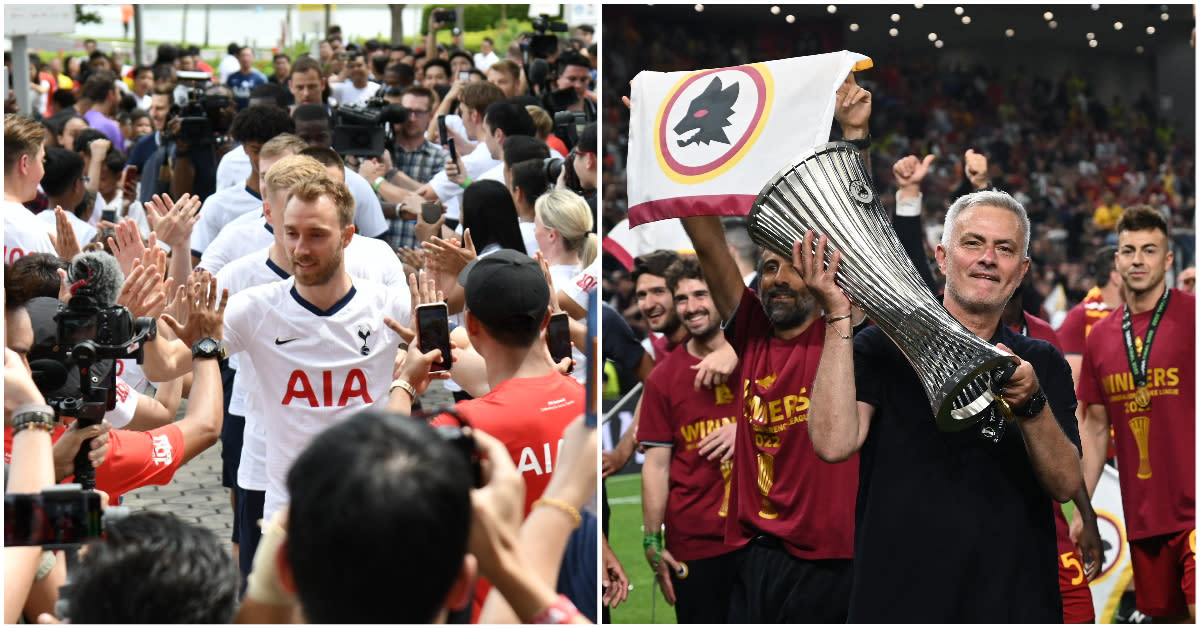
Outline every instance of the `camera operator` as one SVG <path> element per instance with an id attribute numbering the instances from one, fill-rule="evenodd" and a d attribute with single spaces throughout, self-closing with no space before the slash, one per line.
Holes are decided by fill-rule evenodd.
<path id="1" fill-rule="evenodd" d="M 592 63 L 588 58 L 576 52 L 569 52 L 559 56 L 556 62 L 557 73 L 556 88 L 560 91 L 552 96 L 556 99 L 554 112 L 566 110 L 583 112 L 589 121 L 596 120 L 597 116 L 597 98 L 595 92 L 589 89 L 591 79 Z M 573 97 L 573 102 L 565 107 L 558 94 L 572 93 Z"/>
<path id="2" fill-rule="evenodd" d="M 379 200 L 370 183 L 355 171 L 347 169 L 344 184 L 349 188 L 355 204 L 353 220 L 357 233 L 365 237 L 382 238 L 387 233 L 388 225 Z M 297 106 L 292 113 L 295 124 L 295 133 L 310 145 L 331 148 L 333 143 L 333 124 L 324 106 L 310 104 Z"/>
<path id="3" fill-rule="evenodd" d="M 172 106 L 168 113 L 161 144 L 156 152 L 148 159 L 141 171 L 142 183 L 139 194 L 139 203 L 150 202 L 155 194 L 169 193 L 174 199 L 190 193 L 204 200 L 215 192 L 216 164 L 233 146 L 227 134 L 236 112 L 232 91 L 225 85 L 213 85 L 206 88 L 194 86 L 188 90 L 188 104 L 184 107 Z M 202 81 L 188 80 L 193 83 Z"/>
<path id="4" fill-rule="evenodd" d="M 400 104 L 408 111 L 409 117 L 403 124 L 393 125 L 394 137 L 392 145 L 379 159 L 363 162 L 358 169 L 359 174 L 375 187 L 380 199 L 395 204 L 404 204 L 409 195 L 442 171 L 449 152 L 441 146 L 425 139 L 425 130 L 436 98 L 430 89 L 414 85 L 402 93 Z M 385 214 L 389 220 L 388 241 L 393 248 L 416 247 L 414 227 L 419 206 L 406 207 L 402 209 L 398 207 Z"/>
<path id="5" fill-rule="evenodd" d="M 90 457 L 95 468 L 95 486 L 107 494 L 113 504 L 126 492 L 151 484 L 165 485 L 171 481 L 177 469 L 215 443 L 221 428 L 221 381 L 216 361 L 193 348 L 192 365 L 193 380 L 188 407 L 183 419 L 145 432 L 114 428 L 108 434 L 111 453 L 98 449 L 94 439 Z M 187 297 L 177 305 L 187 318 L 187 325 L 181 325 L 172 317 L 164 315 L 163 320 L 176 335 L 220 338 L 224 311 L 215 307 L 219 299 L 215 292 L 215 285 L 206 274 L 190 277 L 186 289 Z M 32 348 L 60 344 L 53 324 L 45 325 L 41 321 L 52 320 L 60 307 L 54 299 L 41 297 L 30 300 L 6 320 L 8 346 Z M 54 428 L 56 478 L 64 479 L 74 474 L 73 452 L 59 451 L 58 443 L 73 433 L 61 424 Z M 33 364 L 44 376 L 74 365 L 53 366 L 57 360 L 38 358 Z M 78 398 L 80 390 L 69 385 L 41 391 L 54 397 Z M 6 455 L 15 443 L 12 430 L 5 430 Z M 77 437 L 81 440 L 96 431 L 83 430 Z M 62 417 L 64 422 L 74 424 L 73 417 Z M 35 329 L 31 316 L 40 320 Z M 59 383 L 48 380 L 43 386 Z"/>

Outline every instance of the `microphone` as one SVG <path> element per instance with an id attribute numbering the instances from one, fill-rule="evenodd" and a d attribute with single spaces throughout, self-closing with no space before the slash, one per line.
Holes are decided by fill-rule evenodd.
<path id="1" fill-rule="evenodd" d="M 95 305 L 102 307 L 112 306 L 116 303 L 125 278 L 118 262 L 111 254 L 99 251 L 90 251 L 78 254 L 72 259 L 67 271 L 67 280 L 71 288 L 72 296 L 89 298 Z"/>

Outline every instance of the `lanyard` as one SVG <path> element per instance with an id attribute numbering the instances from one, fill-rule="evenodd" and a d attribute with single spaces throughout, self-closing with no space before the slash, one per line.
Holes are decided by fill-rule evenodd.
<path id="1" fill-rule="evenodd" d="M 1169 300 L 1170 288 L 1164 288 L 1164 292 L 1157 304 L 1147 330 L 1140 357 L 1137 355 L 1131 320 L 1130 308 L 1127 304 L 1123 312 L 1122 327 L 1127 357 L 1136 387 L 1146 387 L 1149 357 L 1152 343 L 1155 337 L 1157 328 L 1161 321 Z"/>

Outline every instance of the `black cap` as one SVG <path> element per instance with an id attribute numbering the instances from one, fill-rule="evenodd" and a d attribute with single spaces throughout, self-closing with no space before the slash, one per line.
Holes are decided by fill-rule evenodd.
<path id="1" fill-rule="evenodd" d="M 479 257 L 467 265 L 459 275 L 458 282 L 465 288 L 465 304 L 470 313 L 484 323 L 493 326 L 502 325 L 514 319 L 527 318 L 538 323 L 547 315 L 550 295 L 546 279 L 539 264 L 523 253 L 510 249 L 502 249 L 484 257 Z"/>

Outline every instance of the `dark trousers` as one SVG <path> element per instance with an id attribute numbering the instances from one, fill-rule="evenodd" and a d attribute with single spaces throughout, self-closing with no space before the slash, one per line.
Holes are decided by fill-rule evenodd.
<path id="1" fill-rule="evenodd" d="M 680 561 L 687 569 L 682 577 L 677 573 L 671 573 L 672 584 L 676 598 L 675 611 L 678 624 L 724 623 L 728 616 L 733 589 L 736 579 L 739 553 L 736 551 L 710 558 Z"/>
<path id="2" fill-rule="evenodd" d="M 734 586 L 729 615 L 729 623 L 846 623 L 852 575 L 850 559 L 802 560 L 790 555 L 778 540 L 771 537 L 758 537 L 739 552 L 738 578 Z"/>
<path id="3" fill-rule="evenodd" d="M 239 547 L 239 567 L 242 577 L 242 593 L 244 594 L 246 583 L 261 536 L 261 529 L 257 523 L 263 516 L 265 496 L 265 491 L 247 490 L 236 486 L 235 491 L 236 498 L 235 529 L 241 540 Z"/>

